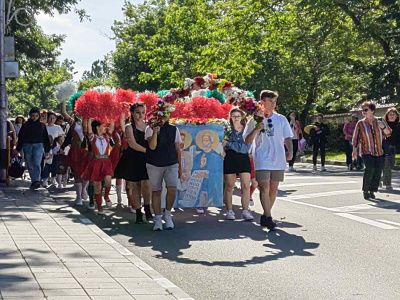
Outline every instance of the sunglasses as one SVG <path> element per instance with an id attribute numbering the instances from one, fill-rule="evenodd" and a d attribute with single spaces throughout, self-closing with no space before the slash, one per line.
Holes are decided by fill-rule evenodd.
<path id="1" fill-rule="evenodd" d="M 271 119 L 267 119 L 268 125 L 267 125 L 271 130 L 273 126 L 272 121 Z"/>
<path id="2" fill-rule="evenodd" d="M 362 110 L 364 112 L 368 112 L 370 110 L 367 108 Z"/>

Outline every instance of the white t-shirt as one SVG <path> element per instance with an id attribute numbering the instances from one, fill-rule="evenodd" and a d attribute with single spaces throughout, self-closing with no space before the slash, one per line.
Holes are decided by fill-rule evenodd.
<path id="1" fill-rule="evenodd" d="M 284 139 L 294 136 L 286 117 L 279 114 L 275 113 L 269 118 L 272 122 L 268 122 L 268 118 L 264 118 L 264 124 L 265 132 L 258 132 L 253 141 L 251 148 L 256 170 L 286 170 L 286 158 L 284 144 Z M 244 139 L 253 131 L 256 126 L 254 119 L 250 119 L 245 128 L 243 135 Z M 268 124 L 272 124 L 272 127 L 269 127 Z"/>
<path id="2" fill-rule="evenodd" d="M 151 136 L 152 138 L 153 133 L 153 129 L 151 127 L 147 126 L 145 132 L 145 138 L 146 140 L 150 138 Z M 176 130 L 175 143 L 182 143 L 181 137 L 180 134 L 179 130 L 176 126 Z"/>
<path id="3" fill-rule="evenodd" d="M 54 139 L 59 136 L 64 135 L 64 132 L 62 128 L 58 125 L 54 125 L 50 127 L 51 126 L 46 125 L 47 131 L 49 136 L 50 136 Z"/>

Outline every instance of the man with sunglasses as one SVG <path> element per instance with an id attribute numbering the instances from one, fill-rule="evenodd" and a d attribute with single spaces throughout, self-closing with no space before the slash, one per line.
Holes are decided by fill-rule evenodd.
<path id="1" fill-rule="evenodd" d="M 315 122 L 313 127 L 310 132 L 311 138 L 313 145 L 313 172 L 317 172 L 317 161 L 318 153 L 320 150 L 321 162 L 321 172 L 326 171 L 325 164 L 325 154 L 327 139 L 326 137 L 330 135 L 330 130 L 327 124 L 323 123 L 323 114 L 318 114 L 316 118 L 316 122 Z"/>
<path id="2" fill-rule="evenodd" d="M 291 160 L 293 156 L 293 144 L 291 138 L 293 134 L 287 118 L 275 112 L 276 104 L 278 93 L 273 91 L 265 90 L 260 93 L 260 99 L 261 103 L 264 107 L 264 121 L 257 124 L 253 117 L 247 124 L 244 130 L 243 136 L 247 145 L 252 144 L 251 149 L 255 165 L 256 175 L 256 179 L 259 185 L 261 203 L 263 207 L 264 213 L 261 217 L 260 224 L 272 230 L 276 227 L 276 223 L 272 219 L 271 211 L 277 195 L 279 183 L 283 181 L 284 177 L 284 171 L 286 168 L 286 162 Z M 286 153 L 284 145 L 288 150 Z"/>

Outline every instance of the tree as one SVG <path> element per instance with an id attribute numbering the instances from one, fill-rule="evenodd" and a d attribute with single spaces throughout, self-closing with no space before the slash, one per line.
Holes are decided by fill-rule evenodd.
<path id="1" fill-rule="evenodd" d="M 97 60 L 93 62 L 90 71 L 87 70 L 83 72 L 82 79 L 79 83 L 78 90 L 87 90 L 92 88 L 96 86 L 114 86 L 115 79 L 111 62 L 111 59 L 109 55 L 106 55 L 103 60 Z"/>

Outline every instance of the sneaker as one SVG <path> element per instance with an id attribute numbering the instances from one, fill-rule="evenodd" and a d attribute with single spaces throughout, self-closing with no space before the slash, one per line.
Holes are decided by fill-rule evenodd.
<path id="1" fill-rule="evenodd" d="M 263 215 L 260 217 L 260 225 L 265 227 L 266 225 L 267 227 L 267 216 Z"/>
<path id="2" fill-rule="evenodd" d="M 226 216 L 227 220 L 235 220 L 235 214 L 233 210 L 228 210 L 227 214 Z"/>
<path id="3" fill-rule="evenodd" d="M 57 187 L 57 189 L 63 189 L 63 188 L 62 184 L 58 184 Z"/>
<path id="4" fill-rule="evenodd" d="M 323 172 L 327 171 L 325 167 L 321 167 L 321 172 Z"/>
<path id="5" fill-rule="evenodd" d="M 276 228 L 277 224 L 273 221 L 272 217 L 267 217 L 267 225 L 266 227 L 270 230 L 272 230 Z"/>
<path id="6" fill-rule="evenodd" d="M 95 205 L 92 206 L 88 205 L 88 210 L 93 211 L 95 210 Z"/>
<path id="7" fill-rule="evenodd" d="M 313 166 L 313 172 L 316 172 L 317 170 L 317 166 Z"/>
<path id="8" fill-rule="evenodd" d="M 112 207 L 112 202 L 110 200 L 106 200 L 106 206 L 108 207 Z"/>
<path id="9" fill-rule="evenodd" d="M 153 216 L 150 208 L 150 205 L 144 205 L 145 216 L 147 221 L 152 220 L 153 220 Z"/>
<path id="10" fill-rule="evenodd" d="M 170 230 L 173 229 L 174 229 L 174 224 L 172 220 L 171 211 L 165 210 L 163 218 L 164 216 L 165 225 L 166 229 Z"/>
<path id="11" fill-rule="evenodd" d="M 247 210 L 244 210 L 242 213 L 242 217 L 245 221 L 249 221 L 254 220 L 254 218 L 252 214 Z"/>
<path id="12" fill-rule="evenodd" d="M 96 214 L 101 215 L 106 215 L 105 211 L 103 209 L 102 211 L 98 211 L 98 213 Z"/>
<path id="13" fill-rule="evenodd" d="M 250 206 L 254 206 L 254 200 L 252 199 L 250 199 L 249 204 Z"/>
<path id="14" fill-rule="evenodd" d="M 296 171 L 293 166 L 290 166 L 289 169 L 289 171 L 294 172 Z"/>
<path id="15" fill-rule="evenodd" d="M 196 208 L 197 213 L 200 214 L 204 214 L 205 212 L 203 208 L 201 207 L 197 207 L 199 208 Z"/>
<path id="16" fill-rule="evenodd" d="M 67 183 L 63 183 L 63 188 L 66 188 L 67 187 Z"/>
<path id="17" fill-rule="evenodd" d="M 49 187 L 48 186 L 48 184 L 47 179 L 44 179 L 42 183 L 42 187 L 45 188 Z"/>
<path id="18" fill-rule="evenodd" d="M 156 216 L 155 221 L 154 219 L 154 224 L 153 231 L 161 231 L 163 230 L 162 219 L 161 220 L 160 216 Z"/>
<path id="19" fill-rule="evenodd" d="M 51 185 L 55 185 L 54 186 L 58 183 L 56 183 L 56 178 L 54 177 L 52 177 L 51 181 Z"/>
<path id="20" fill-rule="evenodd" d="M 136 224 L 142 224 L 144 223 L 143 218 L 143 213 L 139 210 L 136 214 Z"/>
<path id="21" fill-rule="evenodd" d="M 37 181 L 32 184 L 32 189 L 36 190 L 40 188 L 41 185 L 39 181 Z"/>
<path id="22" fill-rule="evenodd" d="M 131 213 L 136 214 L 136 210 L 131 207 L 133 206 L 128 206 L 128 211 Z"/>
<path id="23" fill-rule="evenodd" d="M 76 206 L 82 206 L 83 204 L 81 198 L 80 200 L 76 200 L 75 203 Z"/>
<path id="24" fill-rule="evenodd" d="M 370 199 L 375 199 L 376 198 L 374 192 L 370 191 L 369 193 L 370 195 Z"/>
<path id="25" fill-rule="evenodd" d="M 369 200 L 370 198 L 370 194 L 367 192 L 363 192 L 363 196 L 365 200 Z"/>

